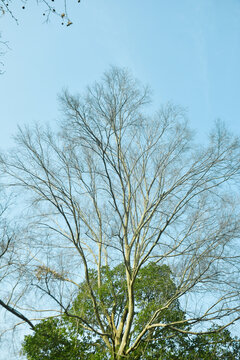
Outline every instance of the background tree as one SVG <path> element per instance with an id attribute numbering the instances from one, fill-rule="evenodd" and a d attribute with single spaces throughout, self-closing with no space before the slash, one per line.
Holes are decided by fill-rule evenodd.
<path id="1" fill-rule="evenodd" d="M 72 96 L 66 92 L 61 98 L 64 117 L 59 132 L 37 127 L 20 129 L 16 138 L 17 149 L 7 156 L 2 156 L 1 160 L 3 172 L 11 178 L 10 183 L 18 192 L 21 205 L 26 204 L 25 211 L 29 234 L 25 249 L 29 246 L 29 258 L 24 274 L 25 279 L 37 300 L 36 304 L 28 303 L 32 314 L 36 305 L 37 316 L 49 316 L 49 311 L 78 319 L 79 326 L 101 339 L 107 353 L 115 359 L 121 359 L 136 354 L 146 339 L 150 339 L 157 332 L 171 331 L 181 334 L 194 334 L 209 328 L 206 324 L 221 324 L 222 328 L 239 319 L 239 258 L 237 241 L 240 231 L 238 190 L 240 167 L 239 140 L 228 132 L 221 123 L 217 123 L 209 137 L 208 144 L 201 146 L 194 143 L 192 133 L 188 128 L 184 113 L 179 107 L 168 104 L 151 117 L 146 114 L 146 106 L 149 102 L 149 92 L 130 76 L 125 70 L 113 68 L 103 76 L 103 82 L 97 83 L 81 96 Z M 137 286 L 141 280 L 141 270 L 152 262 L 171 270 L 175 284 L 163 300 L 156 303 L 151 302 L 151 294 Z M 115 306 L 114 290 L 108 302 L 104 297 L 104 280 L 106 269 L 115 269 L 120 265 L 124 267 L 121 280 L 124 284 L 126 295 L 120 309 Z M 89 302 L 84 302 L 85 310 L 80 314 L 75 314 L 73 305 L 82 283 Z M 185 318 L 168 318 L 166 314 L 178 300 Z M 138 308 L 148 297 L 150 305 L 140 319 Z M 156 267 L 150 270 L 152 278 L 160 279 Z M 27 298 L 23 306 L 27 308 Z"/>
<path id="2" fill-rule="evenodd" d="M 92 302 L 88 294 L 87 284 L 83 282 L 80 287 L 80 291 L 73 303 L 71 310 L 76 317 L 72 319 L 65 315 L 58 319 L 52 319 L 44 320 L 35 326 L 34 334 L 26 336 L 23 345 L 23 352 L 29 360 L 45 360 L 66 359 L 70 360 L 81 359 L 89 360 L 94 359 L 109 359 L 102 339 L 91 336 L 90 332 L 85 330 L 80 326 L 78 316 L 83 317 L 94 327 L 95 319 L 90 317 L 94 311 Z M 209 360 L 230 359 L 235 360 L 240 359 L 240 346 L 239 339 L 232 337 L 227 329 L 217 333 L 217 329 L 209 329 L 209 334 L 195 335 L 191 336 L 166 329 L 158 329 L 147 336 L 133 355 L 128 355 L 127 359 L 163 360 L 168 359 L 192 360 L 196 359 Z M 132 336 L 136 336 L 145 324 L 149 314 L 164 303 L 171 295 L 175 288 L 170 269 L 165 265 L 161 266 L 151 262 L 140 270 L 139 278 L 136 284 L 136 320 L 133 327 Z M 102 286 L 99 292 L 97 284 L 97 271 L 91 271 L 91 283 L 104 305 L 100 316 L 104 317 L 104 309 L 107 304 L 112 312 L 111 307 L 115 306 L 115 312 L 120 317 L 127 294 L 124 279 L 124 266 L 121 264 L 112 269 L 105 267 L 102 272 Z M 175 321 L 185 319 L 185 313 L 181 311 L 179 302 L 177 299 L 162 317 L 162 321 Z M 156 274 L 153 279 L 152 273 Z M 183 329 L 187 329 L 184 324 Z"/>
<path id="3" fill-rule="evenodd" d="M 214 332 L 208 334 L 196 335 L 177 334 L 173 337 L 166 337 L 160 336 L 153 341 L 141 346 L 134 355 L 125 357 L 130 360 L 132 359 L 161 360 L 169 359 L 176 360 L 217 360 L 221 359 L 232 360 L 240 360 L 240 351 L 239 338 L 231 336 L 230 332 L 226 329 L 220 332 L 216 332 L 217 329 L 212 329 Z M 76 334 L 79 334 L 79 329 L 69 329 L 69 323 L 63 323 L 55 319 L 51 319 L 40 322 L 35 328 L 34 335 L 27 335 L 23 344 L 23 354 L 26 355 L 28 360 L 59 360 L 63 359 L 72 360 L 80 359 L 93 360 L 102 360 L 109 359 L 104 348 L 102 348 L 99 342 L 92 342 L 92 348 L 90 348 L 88 339 L 84 338 L 76 341 Z"/>

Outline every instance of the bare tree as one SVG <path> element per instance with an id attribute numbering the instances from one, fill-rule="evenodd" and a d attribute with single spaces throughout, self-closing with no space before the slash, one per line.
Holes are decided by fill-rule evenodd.
<path id="1" fill-rule="evenodd" d="M 204 331 L 207 324 L 220 324 L 223 328 L 239 319 L 239 250 L 238 241 L 240 233 L 239 202 L 240 148 L 239 139 L 232 136 L 219 121 L 209 136 L 208 143 L 202 146 L 196 144 L 188 127 L 183 110 L 170 104 L 163 106 L 152 118 L 146 114 L 146 107 L 149 102 L 149 91 L 132 78 L 127 71 L 115 67 L 103 76 L 103 81 L 89 88 L 84 95 L 74 96 L 66 92 L 60 97 L 64 118 L 59 132 L 37 127 L 20 129 L 16 138 L 17 150 L 1 160 L 4 171 L 11 178 L 10 183 L 19 193 L 22 204 L 27 204 L 25 211 L 30 232 L 31 260 L 25 270 L 37 299 L 36 303 L 37 319 L 40 312 L 46 317 L 46 309 L 77 318 L 81 326 L 102 339 L 114 359 L 121 359 L 133 353 L 145 338 L 157 329 L 171 329 L 177 332 L 190 332 L 183 324 L 195 325 L 193 333 Z M 136 314 L 135 285 L 141 268 L 150 262 L 169 265 L 177 287 L 174 292 L 158 309 L 151 313 L 138 332 L 134 331 Z M 91 281 L 90 272 L 95 269 L 98 275 L 98 290 L 102 285 L 102 269 L 106 266 L 112 267 L 124 263 L 126 291 L 120 314 L 116 314 L 116 307 L 105 306 Z M 74 314 L 71 305 L 83 279 L 87 285 L 87 291 L 93 306 L 92 320 L 84 315 Z M 187 315 L 184 319 L 177 321 L 164 321 L 163 313 L 178 299 Z"/>

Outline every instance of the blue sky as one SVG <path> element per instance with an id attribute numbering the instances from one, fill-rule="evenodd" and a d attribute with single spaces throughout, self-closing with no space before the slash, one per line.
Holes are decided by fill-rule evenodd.
<path id="1" fill-rule="evenodd" d="M 169 101 L 187 108 L 191 126 L 199 131 L 200 135 L 205 134 L 215 119 L 220 118 L 225 121 L 234 132 L 239 132 L 240 106 L 239 101 L 240 85 L 240 0 L 150 0 L 146 1 L 132 0 L 82 0 L 80 4 L 69 0 L 73 5 L 69 9 L 73 25 L 68 27 L 62 26 L 60 20 L 52 16 L 50 24 L 43 23 L 44 18 L 41 14 L 41 7 L 37 7 L 34 1 L 30 1 L 24 11 L 20 7 L 14 12 L 19 19 L 19 26 L 7 16 L 0 17 L 0 29 L 3 39 L 9 41 L 10 51 L 3 57 L 5 72 L 0 78 L 0 117 L 1 121 L 0 148 L 4 149 L 12 145 L 11 136 L 16 132 L 17 124 L 53 122 L 59 117 L 57 95 L 65 87 L 74 92 L 84 90 L 85 86 L 100 79 L 101 75 L 111 64 L 130 68 L 135 76 L 152 87 L 155 105 Z"/>

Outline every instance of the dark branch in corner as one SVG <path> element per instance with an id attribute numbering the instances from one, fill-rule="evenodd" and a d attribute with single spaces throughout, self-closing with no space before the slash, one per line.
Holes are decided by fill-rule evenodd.
<path id="1" fill-rule="evenodd" d="M 28 319 L 21 313 L 9 305 L 5 303 L 1 300 L 0 301 L 0 305 L 4 307 L 5 309 L 13 314 L 24 321 L 29 324 L 29 325 L 34 331 L 35 327 L 32 322 Z"/>

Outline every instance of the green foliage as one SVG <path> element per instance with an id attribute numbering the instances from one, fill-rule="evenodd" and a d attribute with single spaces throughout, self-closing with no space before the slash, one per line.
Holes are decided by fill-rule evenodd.
<path id="1" fill-rule="evenodd" d="M 170 299 L 175 292 L 176 288 L 171 276 L 171 271 L 167 265 L 160 266 L 154 263 L 150 263 L 139 271 L 135 284 L 134 289 L 136 309 L 133 333 L 136 335 L 142 328 L 151 315 L 169 299 Z M 103 267 L 101 271 L 102 272 L 101 287 L 98 287 L 97 271 L 90 272 L 91 285 L 100 306 L 99 311 L 104 318 L 105 314 L 107 308 L 109 313 L 114 313 L 115 324 L 128 302 L 125 275 L 125 268 L 123 263 L 111 269 L 108 267 Z M 92 315 L 94 311 L 87 284 L 83 283 L 78 295 L 73 304 L 72 309 L 74 315 L 78 315 L 85 318 L 90 323 L 94 326 L 95 322 Z M 161 321 L 176 321 L 184 318 L 184 314 L 180 309 L 178 301 L 175 301 L 168 309 L 158 315 Z"/>
<path id="2" fill-rule="evenodd" d="M 104 317 L 106 314 L 106 309 L 108 309 L 108 313 L 114 312 L 115 316 L 115 321 L 118 316 L 120 316 L 127 301 L 126 295 L 127 295 L 126 289 L 125 270 L 124 266 L 121 264 L 111 269 L 108 267 L 102 267 L 101 272 L 101 287 L 98 286 L 98 281 L 97 272 L 93 270 L 90 273 L 90 280 L 92 289 L 99 305 L 99 311 L 100 315 Z M 95 319 L 93 317 L 94 310 L 92 301 L 90 296 L 89 289 L 85 281 L 81 285 L 80 290 L 73 304 L 71 311 L 74 315 L 78 315 L 82 317 L 89 323 L 93 326 L 97 324 Z"/>
<path id="3" fill-rule="evenodd" d="M 84 355 L 89 349 L 89 345 L 86 339 L 80 340 L 76 337 L 80 334 L 78 332 L 62 320 L 51 318 L 53 319 L 44 320 L 39 323 L 35 328 L 34 335 L 29 335 L 25 336 L 22 348 L 23 348 L 23 354 L 26 355 L 28 360 L 76 360 L 83 359 Z"/>
<path id="4" fill-rule="evenodd" d="M 23 352 L 29 360 L 105 360 L 110 359 L 111 355 L 102 339 L 81 327 L 80 320 L 74 317 L 63 316 L 63 319 L 50 319 L 42 321 L 36 326 L 34 334 L 26 336 L 23 345 Z M 240 346 L 238 341 L 232 337 L 228 330 L 214 333 L 198 335 L 189 335 L 175 332 L 167 328 L 158 328 L 146 334 L 139 346 L 127 359 L 132 360 L 196 360 L 215 360 L 219 359 L 234 360 L 240 359 Z M 146 324 L 147 319 L 162 305 L 168 301 L 176 291 L 176 287 L 172 278 L 170 268 L 165 265 L 161 266 L 154 263 L 149 263 L 139 271 L 135 285 L 136 314 L 130 339 L 135 337 Z M 99 313 L 102 319 L 106 318 L 106 311 L 110 314 L 114 314 L 114 320 L 116 325 L 127 304 L 125 273 L 125 267 L 121 264 L 113 268 L 102 267 L 102 276 L 100 289 L 98 283 L 97 272 L 93 270 L 89 273 L 91 286 L 99 305 Z M 94 315 L 93 305 L 86 282 L 83 282 L 69 312 L 73 315 L 81 317 L 94 328 L 97 324 Z M 164 322 L 177 321 L 185 319 L 185 314 L 180 308 L 179 302 L 175 299 L 167 309 L 159 313 L 157 320 Z"/>
<path id="5" fill-rule="evenodd" d="M 229 330 L 223 330 L 223 331 L 206 334 L 198 335 L 179 334 L 176 333 L 169 337 L 169 334 L 163 332 L 156 334 L 140 345 L 140 346 L 132 355 L 128 357 L 128 360 L 221 360 L 240 360 L 240 340 L 236 337 L 231 337 Z M 211 330 L 217 330 L 216 328 Z"/>
<path id="6" fill-rule="evenodd" d="M 166 302 L 172 298 L 176 291 L 176 287 L 172 279 L 170 269 L 167 265 L 160 266 L 154 263 L 150 263 L 140 270 L 135 285 L 135 296 L 137 312 L 135 330 L 136 332 L 140 331 L 155 311 L 163 306 Z M 180 309 L 179 302 L 176 300 L 170 305 L 168 309 L 161 311 L 155 321 L 155 322 L 159 321 L 164 322 L 175 321 L 184 319 L 184 313 Z"/>
<path id="7" fill-rule="evenodd" d="M 161 356 L 152 357 L 152 359 L 159 360 L 171 359 L 174 360 L 220 360 L 218 359 L 227 360 L 240 360 L 240 344 L 238 338 L 232 338 L 230 332 L 227 330 L 223 330 L 223 331 L 199 335 L 191 335 L 193 336 L 186 335 L 178 336 L 171 340 L 171 347 L 165 347 L 161 352 Z"/>

